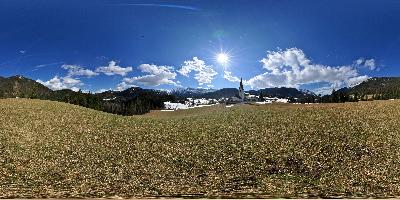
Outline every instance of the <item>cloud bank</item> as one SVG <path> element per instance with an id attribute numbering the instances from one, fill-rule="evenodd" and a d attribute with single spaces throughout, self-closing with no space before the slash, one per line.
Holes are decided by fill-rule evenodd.
<path id="1" fill-rule="evenodd" d="M 36 81 L 38 82 L 53 90 L 70 89 L 74 91 L 79 91 L 79 86 L 81 86 L 84 84 L 78 79 L 77 79 L 69 77 L 61 77 L 55 76 L 55 77 L 47 81 L 43 81 L 39 79 Z"/>
<path id="2" fill-rule="evenodd" d="M 265 57 L 260 60 L 261 65 L 265 72 L 254 76 L 244 81 L 244 84 L 253 89 L 258 89 L 272 87 L 288 87 L 301 88 L 303 85 L 312 84 L 324 85 L 323 86 L 312 90 L 319 94 L 328 94 L 334 89 L 338 89 L 344 87 L 352 87 L 368 79 L 368 75 L 360 75 L 358 70 L 366 68 L 370 70 L 378 70 L 375 59 L 368 59 L 360 58 L 354 61 L 352 64 L 340 66 L 331 66 L 312 62 L 310 58 L 300 49 L 296 48 L 291 48 L 284 50 L 272 51 L 268 51 Z M 98 67 L 94 70 L 86 69 L 77 65 L 61 65 L 63 69 L 67 70 L 67 74 L 63 77 L 55 76 L 48 81 L 36 80 L 54 90 L 65 89 L 79 90 L 80 86 L 84 85 L 80 80 L 75 78 L 80 76 L 89 78 L 102 74 L 109 76 L 117 75 L 124 77 L 115 89 L 122 90 L 131 87 L 145 86 L 146 87 L 156 87 L 162 85 L 169 85 L 182 87 L 176 78 L 178 73 L 183 76 L 194 78 L 200 87 L 204 86 L 213 87 L 212 83 L 218 73 L 214 70 L 212 65 L 208 65 L 202 60 L 195 56 L 190 60 L 185 61 L 178 71 L 171 66 L 148 64 L 142 64 L 138 67 L 138 71 L 144 74 L 131 77 L 125 77 L 128 73 L 133 71 L 133 67 L 122 67 L 118 65 L 116 61 L 110 61 L 107 66 Z M 234 75 L 229 71 L 224 71 L 223 78 L 231 82 L 239 82 L 240 78 Z"/>
<path id="3" fill-rule="evenodd" d="M 149 74 L 147 75 L 128 78 L 124 78 L 122 83 L 121 83 L 116 87 L 120 90 L 124 89 L 138 85 L 149 86 L 153 87 L 161 85 L 171 85 L 178 86 L 178 84 L 174 81 L 176 77 L 177 74 L 174 72 L 174 68 L 170 66 L 159 66 L 152 64 L 142 64 L 137 68 L 143 73 Z"/>
<path id="4" fill-rule="evenodd" d="M 337 88 L 356 85 L 369 78 L 368 76 L 361 76 L 353 65 L 343 66 L 330 66 L 312 63 L 312 62 L 304 53 L 301 49 L 295 48 L 288 48 L 290 49 L 275 51 L 268 51 L 267 56 L 260 61 L 266 71 L 265 73 L 257 75 L 243 82 L 252 88 L 283 87 L 293 87 L 298 88 L 302 85 L 316 83 L 328 83 L 332 89 Z M 225 72 L 224 78 L 233 82 L 237 82 L 238 78 L 233 76 L 230 72 Z"/>

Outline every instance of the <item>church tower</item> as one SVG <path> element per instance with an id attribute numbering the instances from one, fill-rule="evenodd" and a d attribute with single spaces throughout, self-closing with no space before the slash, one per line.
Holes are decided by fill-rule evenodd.
<path id="1" fill-rule="evenodd" d="M 239 96 L 243 101 L 244 99 L 244 90 L 242 80 L 242 78 L 241 78 L 239 90 Z"/>

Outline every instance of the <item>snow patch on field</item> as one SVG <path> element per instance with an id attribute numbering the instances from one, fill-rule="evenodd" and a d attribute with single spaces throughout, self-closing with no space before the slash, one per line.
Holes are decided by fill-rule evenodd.
<path id="1" fill-rule="evenodd" d="M 265 104 L 271 104 L 273 102 L 269 101 L 266 101 L 262 102 L 256 102 L 256 104 L 264 105 Z"/>

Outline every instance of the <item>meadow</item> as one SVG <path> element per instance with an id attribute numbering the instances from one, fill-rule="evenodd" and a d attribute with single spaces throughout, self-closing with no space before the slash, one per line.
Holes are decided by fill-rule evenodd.
<path id="1" fill-rule="evenodd" d="M 380 101 L 334 104 L 293 105 L 284 104 L 266 105 L 243 105 L 226 108 L 222 105 L 174 112 L 152 112 L 142 116 L 119 116 L 64 103 L 40 100 L 18 99 L 0 99 L 0 198 L 85 197 L 120 197 L 124 198 L 139 197 L 236 197 L 240 198 L 255 197 L 400 197 L 400 101 Z"/>

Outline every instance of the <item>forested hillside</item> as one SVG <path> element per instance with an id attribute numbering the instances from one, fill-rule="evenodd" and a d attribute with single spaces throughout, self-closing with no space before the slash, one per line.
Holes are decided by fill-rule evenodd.
<path id="1" fill-rule="evenodd" d="M 356 94 L 360 97 L 362 97 L 366 95 L 373 95 L 374 100 L 375 99 L 389 99 L 396 98 L 394 99 L 400 98 L 400 77 L 383 77 L 379 78 L 372 78 L 352 88 L 351 89 L 349 93 L 352 94 Z"/>
<path id="2" fill-rule="evenodd" d="M 13 98 L 17 97 L 26 98 L 49 98 L 53 91 L 43 85 L 33 80 L 26 78 L 22 76 L 11 76 L 13 77 L 6 78 L 0 77 L 0 97 L 7 98 Z"/>
<path id="3" fill-rule="evenodd" d="M 327 95 L 322 98 L 321 102 L 343 102 L 365 100 L 379 100 L 396 99 L 400 98 L 400 77 L 379 77 L 377 78 L 372 78 L 365 81 L 356 86 L 349 88 L 342 88 L 336 91 L 334 90 L 331 95 Z"/>
<path id="4" fill-rule="evenodd" d="M 41 84 L 33 80 L 20 76 L 15 76 L 7 78 L 0 77 L 0 97 L 5 98 L 26 98 L 50 100 L 69 103 L 106 112 L 122 115 L 128 115 L 143 114 L 155 109 L 159 109 L 163 107 L 163 101 L 174 101 L 177 99 L 172 95 L 170 95 L 165 92 L 153 90 L 149 90 L 138 88 L 131 88 L 124 91 L 112 91 L 96 94 L 88 93 L 84 93 L 81 91 L 76 92 L 68 89 L 53 91 Z"/>

